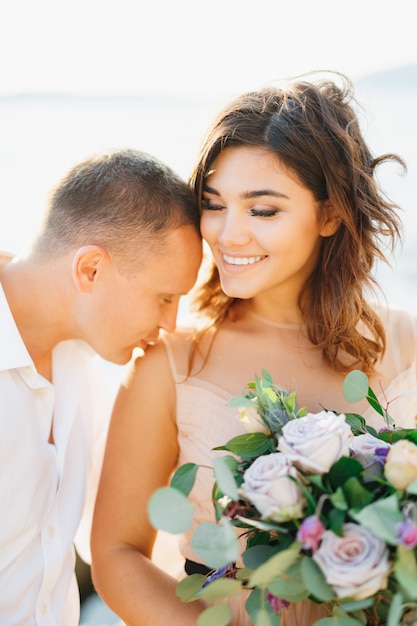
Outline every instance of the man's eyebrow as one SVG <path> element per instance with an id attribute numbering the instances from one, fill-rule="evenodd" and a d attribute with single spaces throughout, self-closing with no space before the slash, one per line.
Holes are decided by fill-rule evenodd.
<path id="1" fill-rule="evenodd" d="M 249 199 L 266 196 L 270 196 L 278 198 L 283 198 L 290 199 L 287 195 L 278 191 L 270 189 L 262 189 L 258 190 L 249 190 L 241 193 L 240 196 L 243 199 Z M 220 196 L 219 192 L 216 189 L 206 185 L 203 190 L 204 192 L 209 193 L 213 195 Z"/>

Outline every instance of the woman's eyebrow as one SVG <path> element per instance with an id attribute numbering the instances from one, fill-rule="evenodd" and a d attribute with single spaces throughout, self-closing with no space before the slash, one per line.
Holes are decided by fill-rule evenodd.
<path id="1" fill-rule="evenodd" d="M 270 196 L 279 198 L 283 198 L 290 199 L 287 195 L 278 191 L 269 189 L 262 189 L 258 190 L 250 190 L 243 192 L 239 194 L 242 199 L 250 199 L 265 196 Z M 220 193 L 215 189 L 209 186 L 205 186 L 203 191 L 210 194 L 220 196 Z"/>

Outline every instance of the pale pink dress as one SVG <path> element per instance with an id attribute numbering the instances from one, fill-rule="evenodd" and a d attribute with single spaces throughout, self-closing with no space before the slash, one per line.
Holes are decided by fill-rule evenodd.
<path id="1" fill-rule="evenodd" d="M 224 444 L 231 438 L 245 432 L 236 415 L 236 409 L 228 406 L 231 394 L 223 389 L 213 385 L 195 375 L 185 380 L 185 374 L 187 370 L 190 333 L 186 330 L 170 335 L 166 335 L 164 339 L 176 385 L 178 437 L 180 451 L 179 465 L 189 462 L 193 462 L 206 467 L 198 471 L 195 485 L 190 497 L 195 506 L 195 515 L 192 527 L 180 540 L 181 553 L 187 558 L 194 561 L 202 560 L 192 553 L 191 538 L 195 526 L 203 522 L 215 521 L 211 495 L 213 480 L 213 473 L 211 469 L 214 455 L 222 453 L 213 451 L 214 447 Z M 385 320 L 388 348 L 392 353 L 395 375 L 390 385 L 385 391 L 386 397 L 391 398 L 417 388 L 417 320 L 409 315 L 391 313 L 389 322 Z M 290 607 L 281 621 L 282 626 L 307 626 L 326 614 L 326 608 L 307 601 Z M 403 426 L 414 427 L 417 414 L 417 393 L 411 393 L 393 403 L 391 414 Z M 232 626 L 251 626 L 252 622 L 246 612 L 243 597 L 231 599 L 233 615 Z M 370 407 L 364 414 L 365 419 L 374 412 Z M 406 363 L 402 357 L 403 352 L 408 354 Z M 242 389 L 236 389 L 237 396 Z M 402 341 L 410 342 L 405 346 Z M 247 381 L 242 381 L 242 388 Z M 410 352 L 410 345 L 414 347 Z"/>

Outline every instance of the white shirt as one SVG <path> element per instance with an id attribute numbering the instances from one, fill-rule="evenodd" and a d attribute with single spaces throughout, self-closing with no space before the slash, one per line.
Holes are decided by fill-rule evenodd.
<path id="1" fill-rule="evenodd" d="M 110 412 L 116 387 L 101 379 L 107 373 L 103 363 L 83 341 L 68 341 L 60 343 L 53 351 L 53 385 L 38 374 L 20 336 L 0 285 L 0 602 L 0 624 L 6 626 L 76 626 L 79 622 L 79 595 L 74 570 L 75 559 L 73 542 L 84 508 L 89 513 L 83 530 L 88 534 Z M 54 444 L 47 443 L 53 421 Z"/>

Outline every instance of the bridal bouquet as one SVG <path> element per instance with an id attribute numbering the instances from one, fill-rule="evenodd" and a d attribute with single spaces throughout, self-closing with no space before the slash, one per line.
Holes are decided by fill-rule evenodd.
<path id="1" fill-rule="evenodd" d="M 192 542 L 194 551 L 210 570 L 208 574 L 194 574 L 179 582 L 177 594 L 185 602 L 201 599 L 214 603 L 201 614 L 197 626 L 226 626 L 232 618 L 227 598 L 246 592 L 246 612 L 257 626 L 279 626 L 281 611 L 292 604 L 307 600 L 325 606 L 328 616 L 316 621 L 316 626 L 361 626 L 368 624 L 395 626 L 417 623 L 417 430 L 397 429 L 369 386 L 367 376 L 358 371 L 351 372 L 344 381 L 344 396 L 353 403 L 366 397 L 372 407 L 385 418 L 386 427 L 380 433 L 368 426 L 360 415 L 325 410 L 313 415 L 297 406 L 296 392 L 283 390 L 265 372 L 249 384 L 244 394 L 231 400 L 247 433 L 236 437 L 216 449 L 225 452 L 214 459 L 213 501 L 216 522 L 200 524 L 194 532 Z M 176 533 L 184 532 L 191 524 L 193 509 L 187 497 L 193 486 L 199 466 L 190 463 L 180 467 L 173 476 L 170 487 L 159 489 L 151 499 L 148 510 L 152 524 L 157 528 Z"/>

